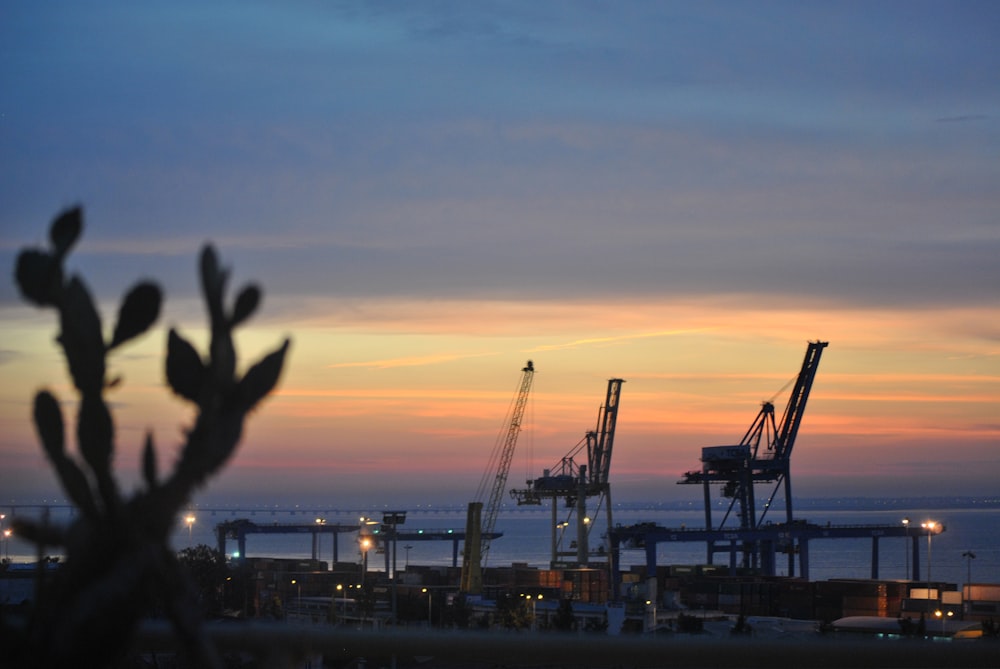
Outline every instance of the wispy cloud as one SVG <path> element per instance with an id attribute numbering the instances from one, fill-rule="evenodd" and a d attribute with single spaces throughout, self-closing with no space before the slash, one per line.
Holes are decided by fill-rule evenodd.
<path id="1" fill-rule="evenodd" d="M 536 346 L 525 351 L 530 353 L 545 352 L 559 350 L 581 348 L 579 347 L 612 344 L 634 340 L 682 335 L 710 331 L 714 328 L 692 328 L 643 333 L 633 333 L 620 335 L 579 339 L 563 343 Z"/>
<path id="2" fill-rule="evenodd" d="M 340 363 L 334 363 L 327 366 L 330 368 L 366 368 L 383 369 L 437 365 L 465 359 L 493 356 L 498 354 L 490 352 L 482 353 L 450 354 L 434 354 L 422 356 L 409 356 L 405 357 Z"/>
<path id="3" fill-rule="evenodd" d="M 979 121 L 987 120 L 991 117 L 987 115 L 981 114 L 969 114 L 965 115 L 959 115 L 935 118 L 935 123 L 957 123 Z"/>

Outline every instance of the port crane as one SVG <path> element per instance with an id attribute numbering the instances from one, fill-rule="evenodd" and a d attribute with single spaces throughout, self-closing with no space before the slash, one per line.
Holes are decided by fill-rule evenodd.
<path id="1" fill-rule="evenodd" d="M 780 424 L 776 423 L 774 404 L 770 401 L 763 402 L 759 413 L 739 443 L 735 445 L 704 447 L 702 451 L 702 469 L 685 473 L 679 484 L 702 484 L 704 492 L 706 528 L 713 529 L 710 485 L 722 484 L 722 496 L 731 500 L 717 529 L 721 530 L 735 513 L 741 530 L 754 530 L 762 525 L 777 493 L 783 489 L 787 525 L 793 522 L 790 464 L 792 452 L 823 350 L 828 346 L 828 342 L 809 342 L 803 363 L 794 384 Z M 756 484 L 775 484 L 758 516 L 754 489 Z M 756 566 L 758 558 L 755 542 L 745 542 L 742 549 L 743 567 Z M 708 560 L 711 564 L 716 549 L 714 540 L 708 540 Z M 794 568 L 793 547 L 789 546 L 789 575 Z"/>
<path id="2" fill-rule="evenodd" d="M 551 567 L 586 567 L 591 561 L 589 536 L 596 524 L 587 511 L 587 498 L 598 498 L 594 516 L 600 515 L 603 510 L 606 515 L 606 530 L 613 528 L 609 474 L 623 379 L 609 379 L 605 401 L 599 410 L 596 430 L 586 432 L 584 438 L 552 469 L 545 469 L 541 477 L 526 482 L 527 488 L 510 490 L 518 505 L 541 505 L 544 499 L 551 500 L 552 518 Z M 575 537 L 570 544 L 571 550 L 563 550 L 563 542 L 570 528 L 575 528 Z M 562 521 L 558 516 L 561 499 L 568 516 Z M 576 461 L 586 447 L 586 463 Z M 607 549 L 602 545 L 599 554 L 607 561 Z"/>
<path id="3" fill-rule="evenodd" d="M 480 595 L 482 587 L 482 569 L 487 562 L 489 549 L 513 457 L 533 379 L 534 368 L 530 359 L 524 368 L 516 393 L 490 457 L 489 463 L 478 488 L 475 499 L 468 507 L 461 579 L 461 592 Z M 489 489 L 489 497 L 484 511 L 483 500 Z"/>

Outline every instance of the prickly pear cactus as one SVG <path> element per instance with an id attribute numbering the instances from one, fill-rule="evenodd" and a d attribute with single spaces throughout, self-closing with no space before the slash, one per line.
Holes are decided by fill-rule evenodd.
<path id="1" fill-rule="evenodd" d="M 163 292 L 152 282 L 139 282 L 124 294 L 111 335 L 106 340 L 100 315 L 82 278 L 65 276 L 64 261 L 83 231 L 82 209 L 74 208 L 59 215 L 51 224 L 48 249 L 26 249 L 17 257 L 16 282 L 24 298 L 39 307 L 55 309 L 59 320 L 58 337 L 78 399 L 75 453 L 68 445 L 67 428 L 59 400 L 48 390 L 38 392 L 34 401 L 34 420 L 41 444 L 67 495 L 80 512 L 70 527 L 20 523 L 18 533 L 44 547 L 62 546 L 66 555 L 65 563 L 52 577 L 40 578 L 35 606 L 26 620 L 2 620 L 1 636 L 15 640 L 5 650 L 16 664 L 28 666 L 100 666 L 116 663 L 129 647 L 136 626 L 154 600 L 161 602 L 191 660 L 200 665 L 218 665 L 217 657 L 199 632 L 198 608 L 193 602 L 193 591 L 169 544 L 170 533 L 193 492 L 222 467 L 238 447 L 246 415 L 276 386 L 289 346 L 288 340 L 239 376 L 232 332 L 252 315 L 261 301 L 261 290 L 253 285 L 242 288 L 230 306 L 226 304 L 227 271 L 221 267 L 215 250 L 207 245 L 200 254 L 200 279 L 211 327 L 210 350 L 203 356 L 175 329 L 168 333 L 165 374 L 172 392 L 196 406 L 196 417 L 171 473 L 160 475 L 152 433 L 146 435 L 142 463 L 143 488 L 126 498 L 122 493 L 114 475 L 115 427 L 105 396 L 120 382 L 107 376 L 107 358 L 121 346 L 148 331 L 158 318 Z"/>

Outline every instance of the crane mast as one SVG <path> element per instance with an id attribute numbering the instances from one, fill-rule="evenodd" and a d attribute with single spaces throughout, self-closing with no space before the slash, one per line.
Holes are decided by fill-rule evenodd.
<path id="1" fill-rule="evenodd" d="M 609 476 L 622 385 L 623 379 L 609 379 L 605 401 L 599 411 L 597 429 L 586 433 L 584 438 L 552 469 L 546 469 L 541 477 L 527 481 L 527 488 L 511 490 L 511 496 L 516 499 L 518 505 L 541 505 L 544 498 L 552 500 L 552 566 L 586 566 L 590 563 L 589 536 L 595 525 L 593 516 L 605 511 L 607 529 L 613 528 Z M 575 525 L 575 536 L 568 551 L 560 550 L 564 534 Z M 567 513 L 565 520 L 558 520 L 558 500 L 564 500 Z M 588 513 L 586 499 L 598 498 L 593 514 Z M 586 447 L 586 464 L 576 462 L 577 458 Z"/>
<path id="2" fill-rule="evenodd" d="M 504 423 L 506 429 L 496 443 L 487 468 L 476 495 L 476 500 L 469 505 L 466 528 L 461 585 L 463 592 L 477 594 L 481 591 L 482 577 L 482 568 L 487 561 L 490 544 L 519 434 L 532 383 L 534 370 L 533 364 L 530 359 L 522 370 L 521 380 L 508 416 Z M 484 512 L 482 500 L 488 486 L 491 490 Z M 494 472 L 491 486 L 490 472 Z"/>
<path id="3" fill-rule="evenodd" d="M 757 416 L 738 445 L 706 447 L 702 449 L 702 469 L 685 473 L 679 484 L 702 484 L 704 488 L 706 527 L 712 529 L 710 484 L 723 484 L 722 495 L 731 500 L 718 528 L 723 529 L 737 503 L 740 529 L 754 529 L 761 525 L 778 491 L 783 487 L 786 510 L 786 523 L 793 522 L 790 468 L 790 458 L 823 350 L 828 346 L 828 342 L 809 342 L 804 360 L 792 390 L 780 424 L 776 424 L 774 405 L 769 401 L 763 403 Z M 756 483 L 774 483 L 774 486 L 758 518 L 754 488 Z M 748 542 L 743 551 L 744 566 L 748 568 L 756 557 L 756 546 Z M 715 549 L 713 543 L 709 542 L 709 563 Z M 789 575 L 794 567 L 790 553 Z"/>

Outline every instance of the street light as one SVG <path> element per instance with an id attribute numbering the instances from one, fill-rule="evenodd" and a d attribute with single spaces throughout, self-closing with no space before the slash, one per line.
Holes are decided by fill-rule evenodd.
<path id="1" fill-rule="evenodd" d="M 946 630 L 945 627 L 945 622 L 946 618 L 951 618 L 955 614 L 951 611 L 944 612 L 939 609 L 935 611 L 935 616 L 941 620 L 941 631 L 943 636 Z"/>
<path id="2" fill-rule="evenodd" d="M 523 595 L 531 605 L 531 621 L 530 628 L 532 631 L 536 630 L 536 602 L 544 597 L 540 594 L 534 596 L 530 595 Z"/>
<path id="3" fill-rule="evenodd" d="M 359 536 L 359 544 L 362 555 L 362 583 L 364 583 L 367 572 L 367 551 L 374 545 L 374 541 L 371 536 L 371 526 L 379 524 L 374 520 L 363 515 L 359 520 L 360 525 Z"/>
<path id="4" fill-rule="evenodd" d="M 316 557 L 317 561 L 321 561 L 322 543 L 321 539 L 322 535 L 321 533 L 315 533 L 314 536 L 314 543 L 316 551 Z M 325 525 L 326 520 L 318 516 L 315 520 L 315 525 L 320 526 Z"/>
<path id="5" fill-rule="evenodd" d="M 361 575 L 362 584 L 366 581 L 367 569 L 367 557 L 369 549 L 372 547 L 373 541 L 368 535 L 362 535 L 359 540 L 359 544 L 362 556 Z"/>
<path id="6" fill-rule="evenodd" d="M 971 585 L 972 582 L 971 577 L 971 561 L 976 558 L 975 552 L 970 551 L 966 551 L 962 553 L 962 557 L 967 558 L 967 578 L 966 585 Z"/>
<path id="7" fill-rule="evenodd" d="M 190 513 L 185 516 L 184 520 L 187 526 L 189 533 L 189 547 L 192 542 L 193 526 L 197 518 L 192 514 Z"/>
<path id="8" fill-rule="evenodd" d="M 904 580 L 910 580 L 909 552 L 909 538 L 908 529 L 910 521 L 909 517 L 905 517 L 901 520 L 905 530 L 904 551 L 905 565 Z"/>
<path id="9" fill-rule="evenodd" d="M 431 594 L 428 588 L 424 587 L 421 592 L 427 595 L 428 601 L 428 626 L 432 628 L 432 599 Z"/>
<path id="10" fill-rule="evenodd" d="M 928 548 L 927 559 L 927 581 L 928 589 L 930 588 L 931 578 L 931 561 L 932 539 L 932 535 L 938 526 L 938 522 L 929 520 L 921 524 L 921 527 L 927 531 Z"/>
<path id="11" fill-rule="evenodd" d="M 383 530 L 387 525 L 391 532 L 391 557 L 392 561 L 391 582 L 391 595 L 392 621 L 394 625 L 398 623 L 397 616 L 397 538 L 398 534 L 397 529 L 398 525 L 405 523 L 406 517 L 406 511 L 387 511 L 383 513 Z"/>
<path id="12" fill-rule="evenodd" d="M 337 584 L 336 588 L 337 592 L 340 597 L 341 601 L 342 614 L 341 618 L 343 623 L 346 618 L 346 599 L 343 595 L 343 584 Z"/>
<path id="13" fill-rule="evenodd" d="M 301 585 L 296 579 L 292 579 L 291 584 L 297 586 L 297 613 L 300 618 L 302 613 L 301 604 Z M 287 621 L 287 614 L 286 619 Z"/>

